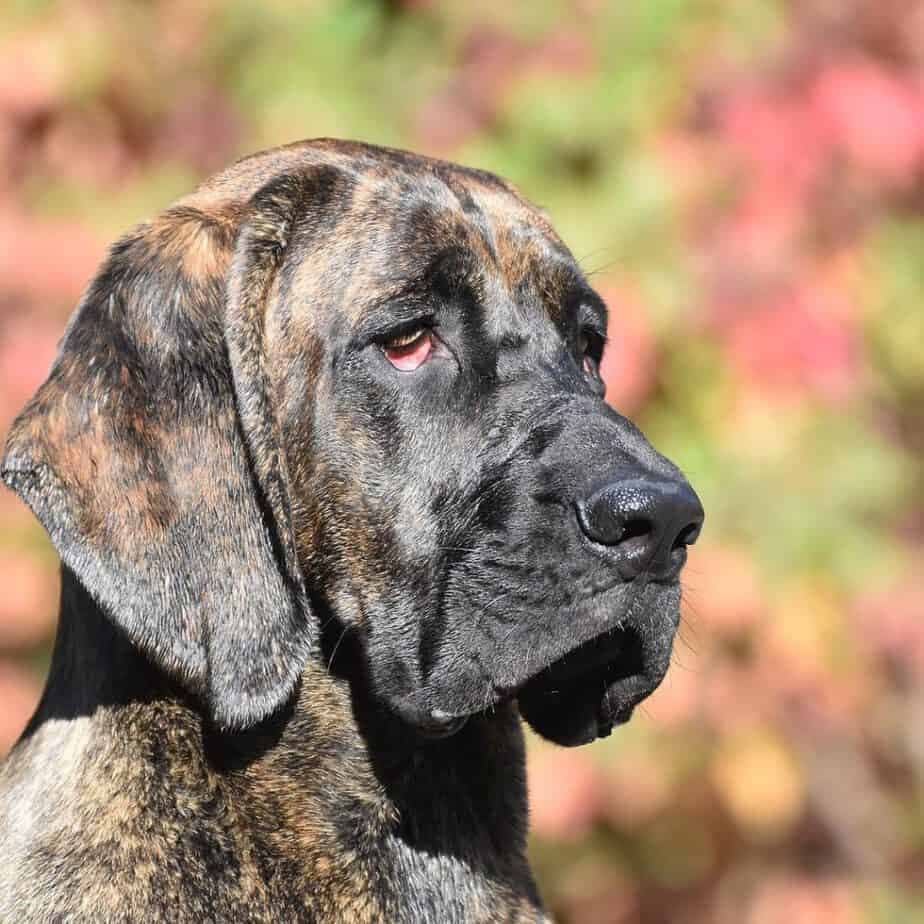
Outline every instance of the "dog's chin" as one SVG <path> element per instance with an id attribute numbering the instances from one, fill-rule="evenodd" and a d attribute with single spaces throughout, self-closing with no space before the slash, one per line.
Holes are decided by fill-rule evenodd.
<path id="1" fill-rule="evenodd" d="M 622 629 L 599 636 L 580 646 L 542 670 L 524 685 L 518 695 L 520 713 L 533 729 L 544 738 L 563 746 L 584 745 L 609 734 L 614 726 L 627 722 L 635 708 L 660 682 L 664 670 L 648 664 L 642 641 L 632 629 Z"/>

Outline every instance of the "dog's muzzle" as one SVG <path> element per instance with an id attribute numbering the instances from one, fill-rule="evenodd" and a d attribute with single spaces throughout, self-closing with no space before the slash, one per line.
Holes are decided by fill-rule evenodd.
<path id="1" fill-rule="evenodd" d="M 687 547 L 697 540 L 705 517 L 702 506 L 693 489 L 681 478 L 674 479 L 645 475 L 609 482 L 575 505 L 579 526 L 590 547 L 612 565 L 623 581 L 624 613 L 616 627 L 582 644 L 532 677 L 518 694 L 521 714 L 538 733 L 562 745 L 580 745 L 609 734 L 614 726 L 628 721 L 635 707 L 658 687 L 668 668 L 680 611 L 680 588 L 677 578 L 686 559 Z"/>

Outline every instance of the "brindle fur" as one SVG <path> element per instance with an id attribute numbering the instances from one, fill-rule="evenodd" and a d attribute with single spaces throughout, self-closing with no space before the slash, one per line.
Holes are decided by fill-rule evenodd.
<path id="1" fill-rule="evenodd" d="M 676 623 L 676 587 L 637 589 L 631 598 L 561 538 L 558 494 L 582 488 L 587 459 L 618 448 L 653 469 L 674 471 L 627 422 L 602 406 L 599 383 L 587 381 L 572 353 L 578 303 L 604 310 L 545 217 L 495 176 L 395 151 L 342 142 L 315 140 L 243 160 L 116 244 L 69 326 L 50 376 L 12 428 L 3 465 L 4 480 L 30 504 L 63 558 L 60 624 L 48 685 L 32 722 L 0 772 L 0 921 L 544 921 L 525 855 L 526 815 L 523 739 L 512 691 L 536 671 L 602 630 L 597 597 L 610 593 L 608 611 L 649 613 L 648 643 L 668 648 Z M 447 320 L 448 340 L 477 345 L 459 353 L 451 388 L 438 369 L 408 397 L 356 338 L 379 318 L 436 298 L 462 306 Z M 419 733 L 445 713 L 471 716 L 461 730 L 440 738 Z M 528 506 L 511 472 L 526 465 L 537 472 Z M 504 620 L 485 616 L 503 599 Z"/>

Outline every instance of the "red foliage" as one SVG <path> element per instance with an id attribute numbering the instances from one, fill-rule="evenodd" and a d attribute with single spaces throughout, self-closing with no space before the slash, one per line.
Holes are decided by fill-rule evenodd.
<path id="1" fill-rule="evenodd" d="M 846 60 L 824 68 L 818 75 L 808 97 L 808 105 L 814 123 L 819 126 L 833 145 L 842 150 L 856 167 L 886 181 L 906 186 L 912 183 L 924 160 L 924 89 L 911 80 L 904 79 L 875 62 Z"/>
<path id="2" fill-rule="evenodd" d="M 655 341 L 648 312 L 637 295 L 628 286 L 602 283 L 598 288 L 610 310 L 607 347 L 600 372 L 607 384 L 607 401 L 622 413 L 630 414 L 639 409 L 653 386 L 656 372 Z"/>
<path id="3" fill-rule="evenodd" d="M 5 209 L 0 212 L 0 277 L 5 297 L 15 296 L 35 301 L 61 305 L 64 314 L 71 309 L 98 266 L 105 253 L 105 246 L 79 222 L 67 220 L 37 219 L 15 209 Z"/>
<path id="4" fill-rule="evenodd" d="M 830 304 L 828 296 L 809 285 L 804 285 L 784 291 L 775 299 L 725 312 L 729 317 L 719 333 L 725 343 L 730 363 L 747 386 L 760 388 L 772 396 L 797 398 L 814 397 L 841 402 L 850 396 L 858 383 L 860 344 L 856 333 L 845 321 L 846 312 Z"/>

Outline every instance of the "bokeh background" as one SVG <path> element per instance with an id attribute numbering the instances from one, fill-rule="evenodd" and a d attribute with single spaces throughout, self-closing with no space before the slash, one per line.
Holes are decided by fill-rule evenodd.
<path id="1" fill-rule="evenodd" d="M 303 137 L 334 135 L 408 147 L 500 172 L 545 207 L 612 309 L 607 396 L 688 472 L 708 510 L 707 528 L 688 565 L 683 626 L 669 678 L 629 726 L 591 747 L 567 751 L 530 741 L 534 861 L 547 902 L 562 921 L 595 924 L 844 924 L 924 921 L 924 180 L 924 3 L 899 0 L 534 0 L 525 2 L 396 0 L 57 2 L 9 0 L 0 9 L 0 434 L 44 376 L 64 324 L 110 240 L 242 153 Z M 0 493 L 0 754 L 11 747 L 40 693 L 56 611 L 56 557 L 36 522 L 8 491 Z"/>

